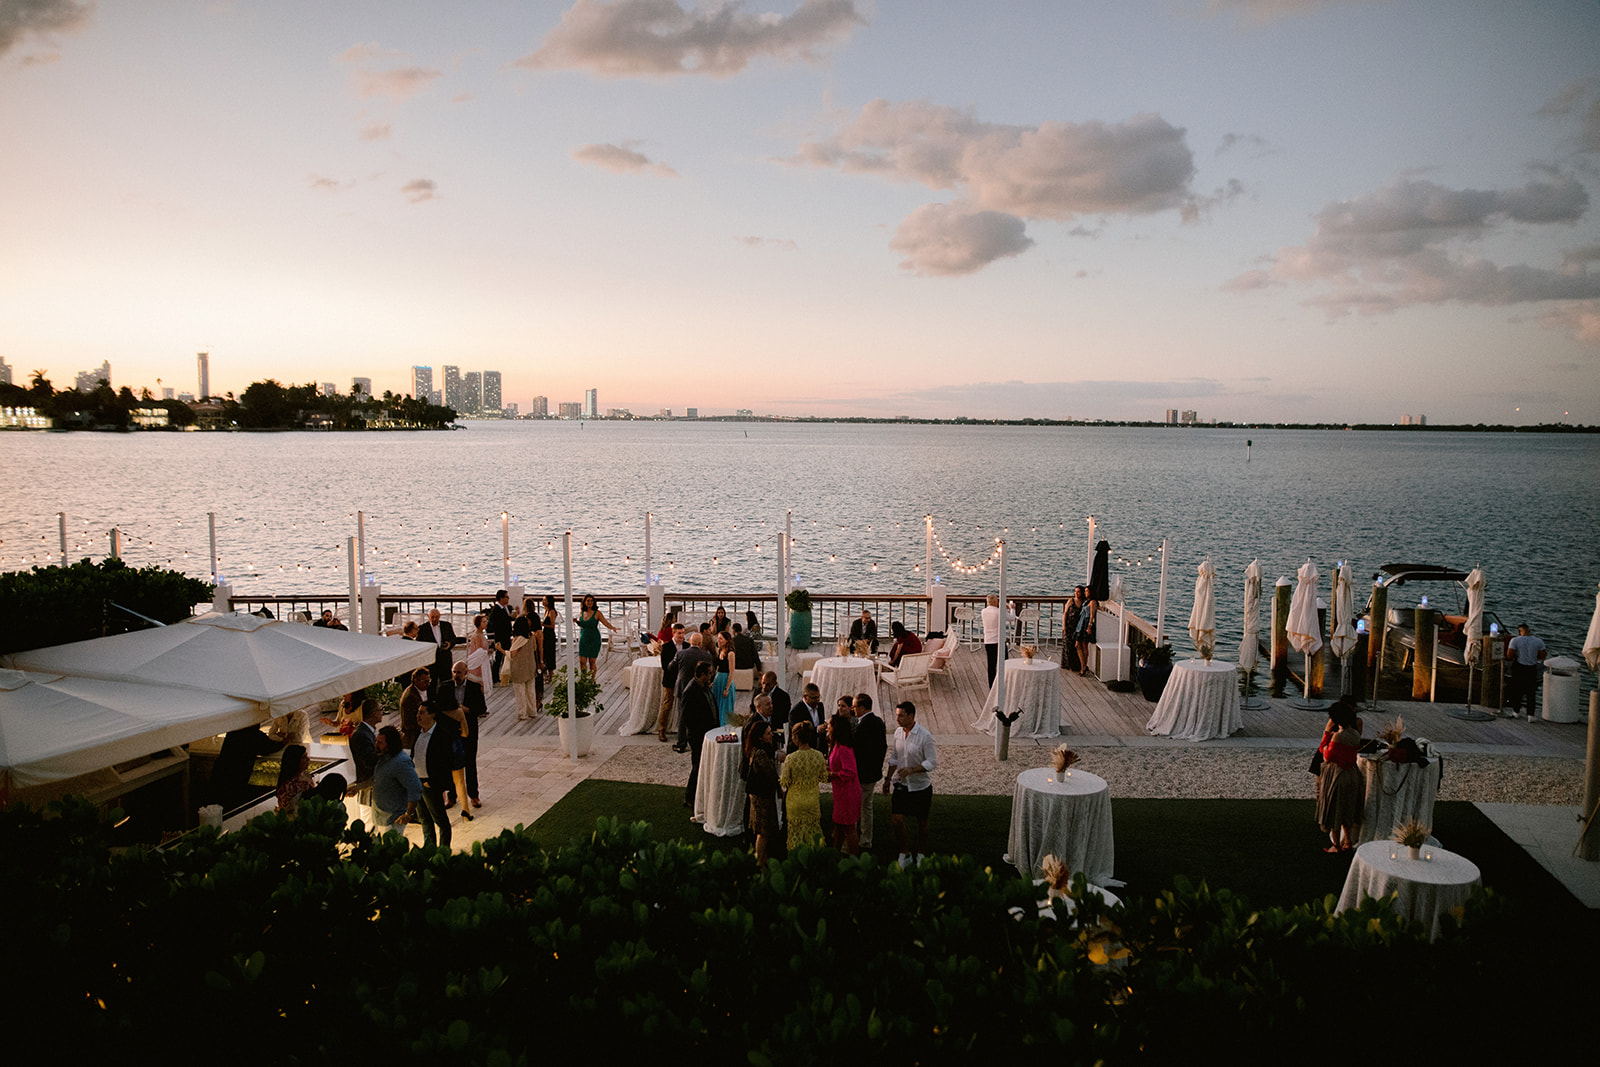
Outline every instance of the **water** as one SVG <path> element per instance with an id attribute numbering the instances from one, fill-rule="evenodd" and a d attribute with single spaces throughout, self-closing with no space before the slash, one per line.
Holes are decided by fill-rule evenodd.
<path id="1" fill-rule="evenodd" d="M 1088 515 L 1096 516 L 1136 612 L 1154 615 L 1161 539 L 1170 544 L 1167 626 L 1181 651 L 1197 563 L 1208 555 L 1217 569 L 1219 648 L 1238 640 L 1243 567 L 1259 557 L 1267 585 L 1313 558 L 1327 598 L 1335 562 L 1351 561 L 1360 590 L 1381 563 L 1404 561 L 1485 568 L 1489 607 L 1511 624 L 1526 617 L 1556 650 L 1576 654 L 1591 615 L 1600 567 L 1600 436 L 1570 435 L 894 425 L 522 422 L 473 424 L 455 433 L 285 434 L 1 434 L 0 569 L 27 566 L 58 549 L 56 512 L 68 514 L 71 558 L 104 556 L 113 524 L 124 531 L 123 558 L 208 576 L 206 512 L 217 514 L 220 569 L 240 594 L 337 593 L 347 588 L 346 541 L 364 511 L 369 565 L 387 594 L 483 593 L 501 585 L 501 512 L 509 512 L 512 571 L 532 591 L 556 590 L 561 582 L 561 532 L 575 532 L 574 583 L 581 591 L 634 592 L 644 585 L 644 513 L 652 511 L 653 567 L 671 592 L 759 593 L 777 588 L 776 544 L 786 511 L 793 516 L 793 568 L 815 593 L 916 593 L 922 589 L 926 513 L 950 556 L 980 562 L 1006 537 L 1008 593 L 1058 594 L 1085 579 Z M 970 576 L 954 571 L 935 550 L 935 573 L 956 593 L 993 591 L 997 567 Z"/>

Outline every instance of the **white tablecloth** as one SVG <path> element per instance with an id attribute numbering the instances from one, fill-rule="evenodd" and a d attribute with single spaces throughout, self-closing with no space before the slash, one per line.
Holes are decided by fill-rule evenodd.
<path id="1" fill-rule="evenodd" d="M 741 745 L 738 740 L 738 731 L 719 727 L 707 732 L 701 740 L 702 754 L 694 806 L 693 821 L 702 824 L 705 832 L 721 837 L 737 836 L 743 832 L 746 797 L 745 785 L 739 774 Z M 731 735 L 736 739 L 731 742 L 719 742 L 717 738 Z"/>
<path id="2" fill-rule="evenodd" d="M 629 719 L 621 731 L 622 736 L 649 733 L 656 729 L 662 698 L 662 671 L 659 657 L 646 656 L 634 659 L 628 671 L 629 701 Z"/>
<path id="3" fill-rule="evenodd" d="M 1481 874 L 1476 865 L 1462 856 L 1437 847 L 1424 846 L 1422 856 L 1432 855 L 1432 859 L 1410 860 L 1406 847 L 1385 841 L 1374 841 L 1362 845 L 1357 849 L 1338 904 L 1338 912 L 1357 907 L 1364 898 L 1382 899 L 1392 892 L 1398 893 L 1394 906 L 1396 914 L 1429 926 L 1432 938 L 1439 936 L 1442 917 L 1465 903 L 1473 890 L 1481 885 Z"/>
<path id="4" fill-rule="evenodd" d="M 1026 877 L 1040 877 L 1043 857 L 1052 854 L 1067 865 L 1071 873 L 1083 872 L 1090 883 L 1102 885 L 1112 883 L 1114 866 L 1114 840 L 1110 797 L 1105 779 L 1090 772 L 1075 769 L 1068 775 L 1056 773 L 1053 768 L 1036 768 L 1019 774 L 1014 792 L 1007 858 Z"/>
<path id="5" fill-rule="evenodd" d="M 812 667 L 812 682 L 818 686 L 821 694 L 822 707 L 830 717 L 833 713 L 838 697 L 846 695 L 852 697 L 863 691 L 877 697 L 875 666 L 871 659 L 856 657 L 841 658 L 836 656 L 821 659 Z"/>
<path id="6" fill-rule="evenodd" d="M 1037 655 L 1033 661 L 1017 658 L 1005 660 L 1005 713 L 1022 712 L 1010 731 L 1013 737 L 1042 738 L 1057 738 L 1061 732 L 1061 717 L 1059 663 Z M 992 712 L 996 705 L 996 684 L 991 686 L 977 720 L 970 724 L 973 728 L 992 735 L 996 722 Z"/>
<path id="7" fill-rule="evenodd" d="M 1243 727 L 1237 688 L 1237 663 L 1191 659 L 1177 662 L 1147 727 L 1148 732 L 1183 740 L 1199 741 L 1227 737 Z"/>
<path id="8" fill-rule="evenodd" d="M 1365 780 L 1366 800 L 1359 842 L 1387 841 L 1398 823 L 1414 818 L 1431 828 L 1433 824 L 1433 809 L 1442 766 L 1436 755 L 1426 767 L 1413 764 L 1396 764 L 1372 756 L 1362 755 L 1357 758 Z"/>

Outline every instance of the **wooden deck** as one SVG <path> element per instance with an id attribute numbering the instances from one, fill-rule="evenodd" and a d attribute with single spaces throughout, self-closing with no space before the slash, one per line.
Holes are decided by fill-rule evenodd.
<path id="1" fill-rule="evenodd" d="M 1439 744 L 1481 746 L 1509 754 L 1584 757 L 1587 729 L 1581 724 L 1528 723 L 1510 718 L 1476 723 L 1453 717 L 1454 704 L 1386 700 L 1366 716 L 1368 735 L 1402 715 L 1407 733 Z M 1093 678 L 1062 671 L 1060 682 L 1063 741 L 1100 745 L 1137 744 L 1183 746 L 1191 743 L 1149 737 L 1144 728 L 1155 707 L 1138 693 L 1115 693 Z M 988 690 L 984 653 L 981 648 L 958 651 L 948 677 L 934 676 L 930 690 L 915 690 L 907 695 L 918 705 L 920 721 L 943 743 L 989 744 L 989 737 L 972 728 Z M 1243 712 L 1243 729 L 1225 741 L 1204 741 L 1203 745 L 1312 746 L 1320 736 L 1326 717 L 1263 696 L 1267 709 Z M 483 738 L 525 737 L 556 742 L 557 724 L 549 715 L 519 722 L 510 688 L 502 686 L 488 695 L 489 715 L 480 726 Z M 597 718 L 597 735 L 617 735 L 628 720 L 629 701 L 625 683 L 629 657 L 620 652 L 601 655 L 598 671 L 606 710 Z M 877 704 L 884 709 L 897 698 L 892 686 L 880 685 Z M 800 678 L 791 672 L 783 686 L 792 696 L 800 693 Z"/>

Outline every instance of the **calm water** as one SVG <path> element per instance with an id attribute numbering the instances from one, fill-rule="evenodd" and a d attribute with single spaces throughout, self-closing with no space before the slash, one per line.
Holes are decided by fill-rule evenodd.
<path id="1" fill-rule="evenodd" d="M 1386 561 L 1485 567 L 1490 607 L 1509 623 L 1526 616 L 1557 650 L 1576 653 L 1592 610 L 1600 564 L 1600 438 L 1589 436 L 858 425 L 637 423 L 476 423 L 459 432 L 434 434 L 0 434 L 0 568 L 17 568 L 58 550 L 56 512 L 67 513 L 72 557 L 105 555 L 112 525 L 125 531 L 124 556 L 131 564 L 160 563 L 206 576 L 206 512 L 218 514 L 220 569 L 242 594 L 336 593 L 347 588 L 345 542 L 364 510 L 370 567 L 388 593 L 482 592 L 501 584 L 501 511 L 510 512 L 512 571 L 534 591 L 556 589 L 561 577 L 560 532 L 574 530 L 576 587 L 603 593 L 636 591 L 644 581 L 644 513 L 653 512 L 653 567 L 670 591 L 766 592 L 779 583 L 774 551 L 785 513 L 793 513 L 794 567 L 813 592 L 920 592 L 926 513 L 951 557 L 981 561 L 1007 526 L 1007 587 L 1016 593 L 1057 593 L 1085 578 L 1087 517 L 1093 513 L 1123 568 L 1129 604 L 1153 616 L 1160 572 L 1148 559 L 1170 538 L 1168 628 L 1183 633 L 1199 559 L 1209 556 L 1217 568 L 1220 641 L 1237 640 L 1243 567 L 1259 557 L 1269 585 L 1311 556 L 1323 574 L 1324 597 L 1335 561 L 1348 558 L 1362 581 Z M 935 552 L 935 571 L 955 593 L 993 590 L 998 573 L 958 574 Z"/>

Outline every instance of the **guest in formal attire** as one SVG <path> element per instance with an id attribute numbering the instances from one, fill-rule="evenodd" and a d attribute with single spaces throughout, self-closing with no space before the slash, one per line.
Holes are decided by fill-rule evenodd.
<path id="1" fill-rule="evenodd" d="M 888 772 L 883 781 L 883 792 L 892 793 L 891 808 L 893 829 L 899 854 L 898 863 L 903 870 L 913 864 L 905 821 L 910 817 L 917 820 L 917 850 L 915 862 L 919 864 L 926 856 L 929 846 L 929 816 L 932 796 L 931 773 L 937 765 L 936 748 L 933 737 L 917 720 L 915 705 L 906 700 L 896 707 L 897 726 L 888 753 Z"/>
<path id="2" fill-rule="evenodd" d="M 1001 650 L 1004 646 L 1005 638 L 1003 619 L 998 596 L 991 593 L 986 600 L 986 606 L 982 609 L 981 617 L 987 665 L 988 685 L 993 686 Z"/>
<path id="3" fill-rule="evenodd" d="M 812 726 L 811 745 L 825 755 L 826 743 L 822 735 L 828 712 L 822 706 L 819 687 L 814 683 L 806 683 L 802 692 L 802 702 L 794 707 L 788 717 L 789 752 L 793 753 L 796 749 L 794 742 L 796 728 L 803 723 L 808 723 Z"/>
<path id="4" fill-rule="evenodd" d="M 664 613 L 661 626 L 656 635 L 656 639 L 658 643 L 664 644 L 672 639 L 674 625 L 677 620 L 677 613 L 671 609 Z"/>
<path id="5" fill-rule="evenodd" d="M 421 785 L 421 803 L 418 811 L 423 829 L 423 845 L 428 846 L 438 844 L 447 849 L 451 848 L 452 836 L 445 795 L 451 784 L 454 736 L 448 731 L 440 730 L 431 707 L 423 706 L 418 713 L 419 732 L 411 750 L 411 758 Z"/>
<path id="6" fill-rule="evenodd" d="M 560 619 L 554 596 L 546 594 L 543 603 L 544 612 L 543 625 L 543 648 L 545 679 L 545 684 L 549 686 L 556 666 L 557 646 L 557 624 Z"/>
<path id="7" fill-rule="evenodd" d="M 456 644 L 457 640 L 452 624 L 441 619 L 441 612 L 436 608 L 429 610 L 427 623 L 418 629 L 418 640 L 433 643 L 437 646 L 433 668 L 434 676 L 442 679 L 450 674 L 452 657 L 451 653 Z"/>
<path id="8" fill-rule="evenodd" d="M 346 796 L 354 799 L 358 806 L 359 816 L 369 829 L 377 829 L 372 794 L 372 781 L 377 762 L 376 725 L 381 720 L 381 710 L 376 699 L 367 698 L 349 714 L 352 727 L 348 740 L 356 780 L 346 788 Z"/>
<path id="9" fill-rule="evenodd" d="M 715 610 L 711 622 L 711 631 L 713 638 L 729 631 L 729 619 L 723 606 L 719 605 Z"/>
<path id="10" fill-rule="evenodd" d="M 867 609 L 863 609 L 860 617 L 852 622 L 849 632 L 849 640 L 852 646 L 859 641 L 866 641 L 870 646 L 870 651 L 875 655 L 878 650 L 878 637 L 877 624 Z"/>
<path id="11" fill-rule="evenodd" d="M 771 716 L 775 731 L 780 731 L 788 724 L 791 708 L 791 699 L 788 693 L 779 686 L 777 672 L 767 671 L 762 675 L 757 697 L 766 696 L 770 701 L 772 709 Z M 752 698 L 753 707 L 756 698 Z"/>
<path id="12" fill-rule="evenodd" d="M 810 842 L 822 836 L 820 808 L 819 784 L 827 778 L 828 770 L 827 760 L 815 747 L 817 733 L 810 720 L 802 719 L 790 730 L 790 751 L 781 768 L 780 784 L 786 795 L 787 827 L 787 848 L 792 851 L 800 844 Z"/>
<path id="13" fill-rule="evenodd" d="M 302 795 L 314 788 L 315 782 L 311 774 L 309 753 L 304 746 L 296 744 L 286 746 L 280 758 L 280 770 L 277 785 L 277 811 L 291 818 L 296 815 L 299 801 Z"/>
<path id="14" fill-rule="evenodd" d="M 1085 591 L 1084 586 L 1077 586 L 1065 605 L 1063 616 L 1061 664 L 1063 668 L 1075 671 L 1082 671 L 1082 662 L 1076 641 L 1076 633 L 1083 606 Z"/>
<path id="15" fill-rule="evenodd" d="M 468 807 L 481 808 L 476 760 L 478 752 L 480 720 L 487 712 L 486 699 L 481 684 L 470 679 L 465 661 L 453 665 L 451 679 L 439 688 L 436 699 L 437 713 L 446 719 L 441 728 L 453 727 L 460 737 L 460 758 L 454 761 L 452 772 L 455 796 L 461 800 L 462 818 L 472 822 L 473 816 Z"/>
<path id="16" fill-rule="evenodd" d="M 833 796 L 832 820 L 834 824 L 834 844 L 845 856 L 859 853 L 858 825 L 862 803 L 862 791 L 851 741 L 851 717 L 837 713 L 829 722 L 830 749 L 828 759 L 828 780 L 832 784 Z"/>
<path id="17" fill-rule="evenodd" d="M 759 683 L 761 670 L 761 661 L 756 641 L 745 631 L 740 623 L 733 623 L 731 629 L 735 660 L 735 668 L 742 672 L 746 672 L 752 681 Z"/>
<path id="18" fill-rule="evenodd" d="M 391 832 L 416 819 L 418 806 L 422 798 L 422 787 L 399 730 L 392 726 L 384 726 L 377 734 L 375 745 L 377 754 L 372 787 L 375 832 Z"/>
<path id="19" fill-rule="evenodd" d="M 1077 627 L 1073 639 L 1076 647 L 1079 663 L 1079 672 L 1082 677 L 1088 675 L 1088 665 L 1091 661 L 1091 649 L 1096 643 L 1096 617 L 1098 610 L 1098 603 L 1087 598 L 1087 590 L 1084 599 L 1080 606 Z"/>
<path id="20" fill-rule="evenodd" d="M 734 674 L 735 657 L 730 633 L 724 631 L 717 636 L 718 647 L 716 654 L 716 675 L 713 688 L 721 723 L 726 726 L 732 722 L 736 713 Z"/>
<path id="21" fill-rule="evenodd" d="M 894 638 L 889 654 L 889 659 L 891 667 L 898 667 L 904 655 L 921 653 L 923 648 L 920 638 L 914 633 L 907 631 L 901 621 L 893 621 L 891 625 L 891 632 Z"/>
<path id="22" fill-rule="evenodd" d="M 579 670 L 593 673 L 596 669 L 596 660 L 602 648 L 603 638 L 599 629 L 601 624 L 614 633 L 617 628 L 608 620 L 592 595 L 584 595 L 576 623 L 579 630 L 578 655 Z"/>
<path id="23" fill-rule="evenodd" d="M 676 683 L 676 698 L 680 706 L 678 738 L 675 751 L 687 751 L 692 744 L 697 749 L 700 735 L 690 735 L 681 710 L 681 705 L 688 688 L 693 683 L 699 664 L 707 664 L 714 676 L 715 658 L 711 651 L 704 646 L 703 634 L 696 633 L 689 635 L 687 648 L 680 651 L 675 659 L 678 664 Z M 713 712 L 715 712 L 715 699 L 708 684 L 707 693 L 712 699 Z"/>
<path id="24" fill-rule="evenodd" d="M 490 667 L 493 684 L 497 686 L 501 683 L 500 675 L 505 655 L 512 640 L 512 617 L 510 609 L 508 592 L 502 589 L 496 591 L 494 604 L 489 608 L 487 624 L 488 636 L 491 645 L 492 657 Z"/>
<path id="25" fill-rule="evenodd" d="M 759 644 L 762 634 L 760 623 L 756 614 L 752 611 L 747 610 L 745 614 L 746 618 L 745 632 L 751 637 L 751 639 Z"/>
<path id="26" fill-rule="evenodd" d="M 543 633 L 534 598 L 529 597 L 524 600 L 523 612 L 513 623 L 508 672 L 518 710 L 517 721 L 533 719 L 543 707 L 542 643 Z"/>
<path id="27" fill-rule="evenodd" d="M 862 791 L 861 813 L 857 826 L 859 844 L 862 849 L 871 850 L 874 839 L 873 794 L 881 780 L 887 747 L 886 727 L 882 719 L 874 713 L 872 695 L 860 692 L 855 698 L 851 711 L 853 719 L 852 732 L 856 768 Z"/>
<path id="28" fill-rule="evenodd" d="M 1333 705 L 1319 748 L 1323 761 L 1318 777 L 1317 798 L 1317 820 L 1320 827 L 1329 834 L 1330 844 L 1323 851 L 1333 853 L 1351 850 L 1359 837 L 1365 802 L 1365 779 L 1357 764 L 1363 723 L 1349 697 L 1343 697 Z"/>
<path id="29" fill-rule="evenodd" d="M 770 722 L 762 720 L 750 739 L 746 751 L 748 769 L 746 775 L 750 828 L 755 836 L 755 855 L 759 866 L 766 867 L 769 842 L 779 829 L 776 805 L 776 795 L 779 784 L 779 773 L 775 760 L 775 740 Z"/>
<path id="30" fill-rule="evenodd" d="M 693 809 L 698 780 L 702 750 L 701 742 L 707 732 L 717 727 L 718 717 L 711 686 L 715 673 L 715 664 L 708 659 L 694 662 L 692 680 L 680 697 L 680 715 L 682 734 L 692 742 L 685 745 L 691 756 L 691 771 L 685 791 L 685 805 Z"/>
<path id="31" fill-rule="evenodd" d="M 400 704 L 401 726 L 401 734 L 407 748 L 414 744 L 418 729 L 417 713 L 419 709 L 429 703 L 433 695 L 432 676 L 428 668 L 420 667 L 412 672 L 411 684 L 402 694 Z"/>
<path id="32" fill-rule="evenodd" d="M 683 626 L 679 623 L 673 623 L 669 638 L 662 643 L 660 658 L 662 669 L 662 691 L 658 723 L 658 741 L 666 742 L 672 724 L 678 674 L 677 655 L 686 647 Z"/>

